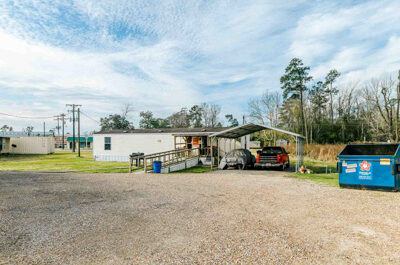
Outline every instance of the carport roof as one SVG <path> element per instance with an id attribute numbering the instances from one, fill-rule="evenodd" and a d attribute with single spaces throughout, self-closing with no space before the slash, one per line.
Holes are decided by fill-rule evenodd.
<path id="1" fill-rule="evenodd" d="M 304 136 L 299 134 L 284 130 L 264 125 L 260 124 L 252 123 L 249 123 L 230 128 L 227 129 L 220 132 L 217 132 L 209 136 L 211 137 L 228 138 L 237 138 L 253 133 L 264 130 L 272 130 L 290 135 L 300 138 L 305 138 Z"/>

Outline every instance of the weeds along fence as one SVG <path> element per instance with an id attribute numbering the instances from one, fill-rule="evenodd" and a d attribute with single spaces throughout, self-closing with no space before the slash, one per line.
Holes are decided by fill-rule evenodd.
<path id="1" fill-rule="evenodd" d="M 304 145 L 304 155 L 305 157 L 317 160 L 326 161 L 332 161 L 330 162 L 336 161 L 336 158 L 338 154 L 345 146 L 344 144 L 324 144 L 326 145 L 318 144 L 307 144 L 309 145 Z M 296 154 L 296 148 L 295 144 L 291 144 L 288 146 L 284 148 L 292 154 Z"/>

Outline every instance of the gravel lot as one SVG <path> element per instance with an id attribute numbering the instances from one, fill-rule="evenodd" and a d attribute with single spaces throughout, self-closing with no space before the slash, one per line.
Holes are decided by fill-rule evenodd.
<path id="1" fill-rule="evenodd" d="M 186 264 L 190 263 L 213 264 L 251 263 L 256 264 L 383 264 L 387 263 L 400 264 L 400 198 L 398 193 L 339 189 L 308 181 L 283 177 L 284 172 L 246 171 L 226 171 L 217 173 L 160 175 L 126 174 L 56 174 L 0 173 L 0 264 L 15 263 L 60 263 L 79 264 L 83 263 L 122 264 L 160 264 L 165 263 Z"/>

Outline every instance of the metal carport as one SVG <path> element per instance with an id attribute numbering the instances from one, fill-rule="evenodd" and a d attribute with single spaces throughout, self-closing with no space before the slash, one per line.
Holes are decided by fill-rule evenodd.
<path id="1" fill-rule="evenodd" d="M 211 147 L 214 139 L 219 138 L 231 139 L 235 139 L 260 131 L 267 130 L 271 130 L 286 134 L 293 136 L 296 142 L 296 173 L 299 169 L 299 168 L 303 163 L 303 159 L 304 143 L 305 137 L 302 135 L 288 131 L 276 128 L 261 124 L 252 123 L 249 123 L 230 128 L 210 135 L 211 143 Z M 211 150 L 211 159 L 212 157 L 211 168 L 213 165 L 213 160 L 212 147 Z M 217 142 L 217 148 L 218 152 L 219 152 L 218 139 Z M 218 165 L 219 163 L 219 154 L 218 155 Z"/>

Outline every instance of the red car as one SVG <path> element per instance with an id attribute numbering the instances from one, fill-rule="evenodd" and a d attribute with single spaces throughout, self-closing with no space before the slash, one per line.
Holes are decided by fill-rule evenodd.
<path id="1" fill-rule="evenodd" d="M 255 167 L 274 167 L 279 169 L 282 170 L 286 169 L 290 167 L 289 152 L 285 152 L 287 151 L 282 147 L 276 146 L 272 146 L 274 147 L 264 147 L 261 151 L 257 151 L 257 155 L 256 160 Z"/>

